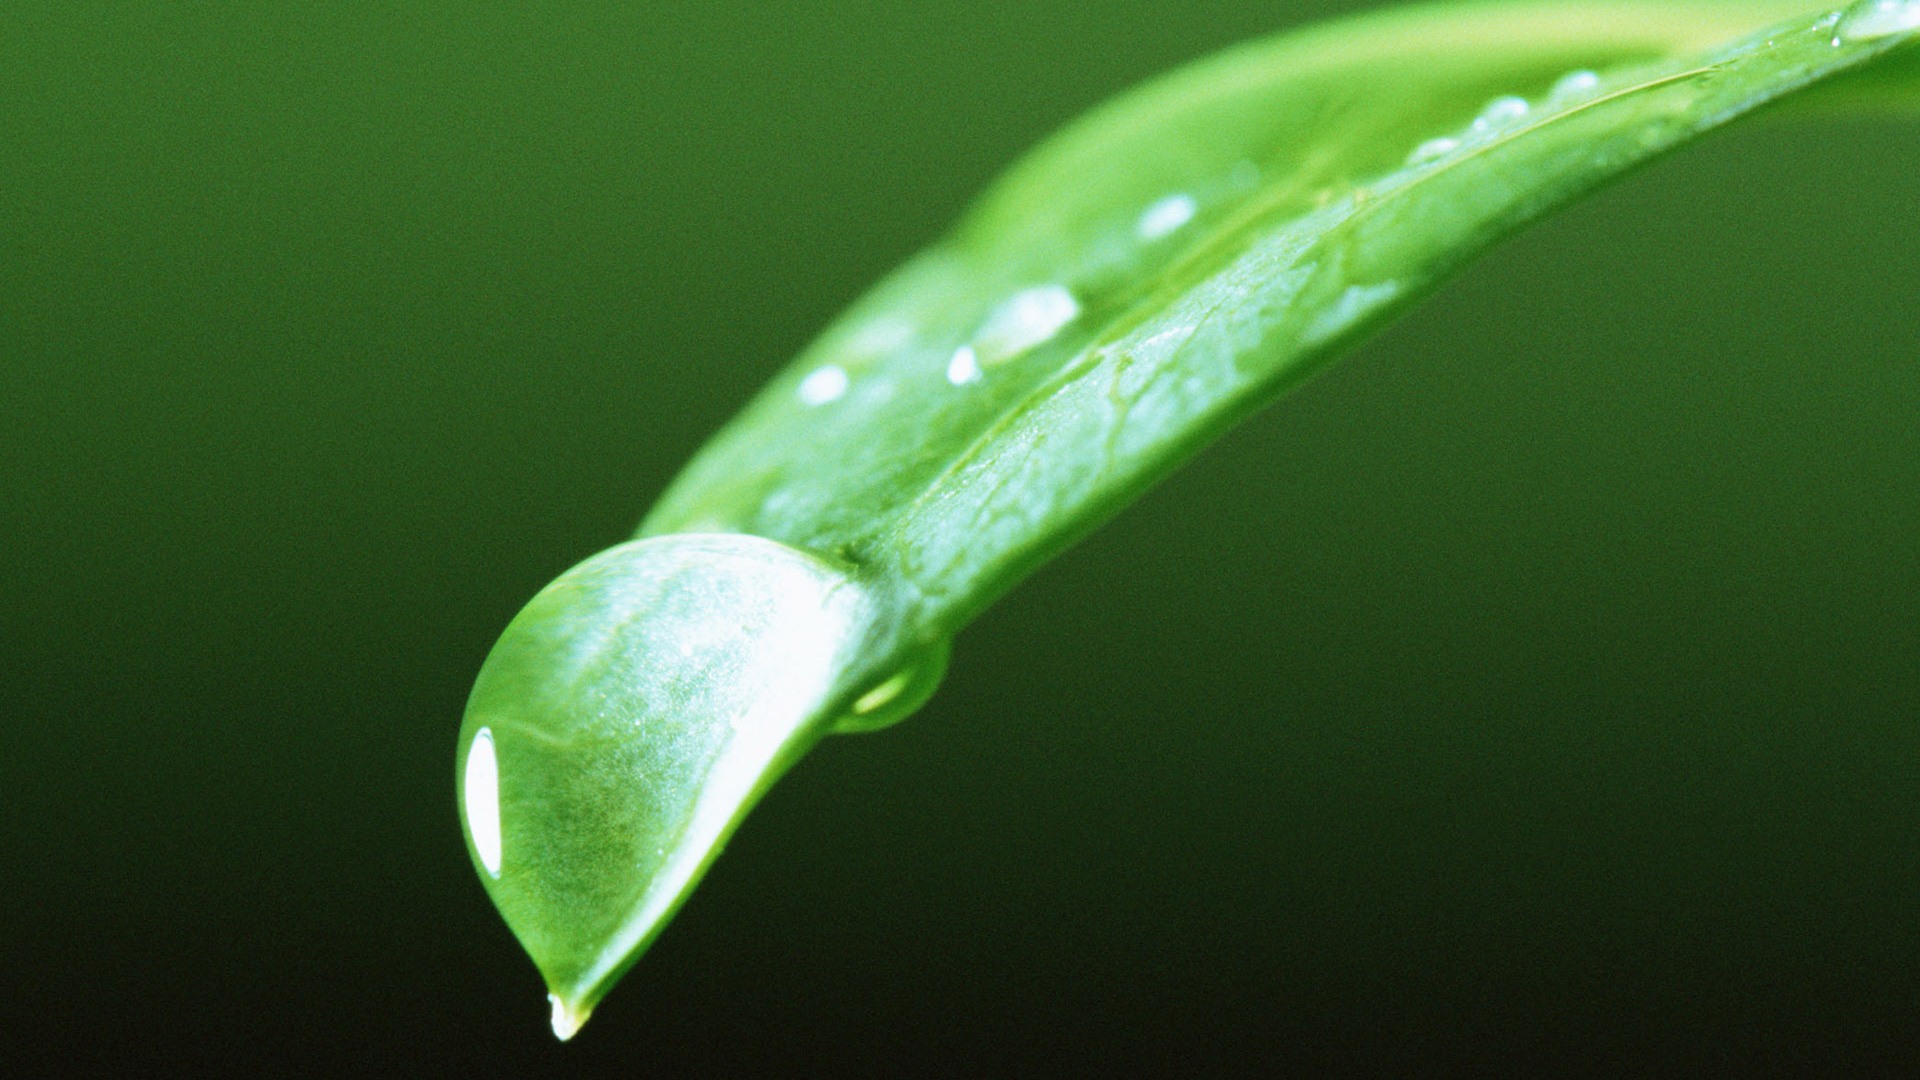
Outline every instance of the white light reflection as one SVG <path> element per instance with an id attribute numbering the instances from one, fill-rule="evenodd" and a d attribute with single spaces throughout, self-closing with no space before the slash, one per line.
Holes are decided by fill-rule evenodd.
<path id="1" fill-rule="evenodd" d="M 499 806 L 498 764 L 493 738 L 489 728 L 481 728 L 475 736 L 467 756 L 463 786 L 467 825 L 476 853 L 490 876 L 499 878 L 502 862 L 502 841 Z"/>

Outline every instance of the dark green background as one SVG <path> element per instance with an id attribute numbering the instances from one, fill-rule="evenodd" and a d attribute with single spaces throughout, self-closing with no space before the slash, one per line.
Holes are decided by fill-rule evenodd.
<path id="1" fill-rule="evenodd" d="M 0 805 L 3 809 L 0 1064 L 430 1072 L 988 1071 L 1081 1063 L 1123 1072 L 1275 1063 L 1911 1063 L 1920 1057 L 1920 564 L 1920 122 L 1753 123 L 1687 152 L 1520 238 L 1330 374 L 1263 416 L 1008 599 L 960 639 L 947 687 L 916 720 L 890 733 L 831 741 L 773 792 L 676 923 L 571 1047 L 551 1042 L 538 981 L 473 880 L 453 808 L 453 741 L 468 684 L 498 629 L 553 574 L 620 538 L 699 442 L 862 287 L 931 238 L 1021 149 L 1112 91 L 1216 47 L 1354 4 L 1207 1 L 1079 3 L 141 3 L 11 0 L 0 7 Z"/>

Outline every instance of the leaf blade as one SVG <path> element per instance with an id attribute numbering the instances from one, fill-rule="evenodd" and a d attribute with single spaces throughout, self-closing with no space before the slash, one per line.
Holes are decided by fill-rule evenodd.
<path id="1" fill-rule="evenodd" d="M 954 233 L 863 298 L 697 457 L 642 525 L 640 540 L 575 568 L 528 607 L 489 658 L 468 713 L 461 797 L 477 867 L 556 991 L 556 1031 L 572 1028 L 659 932 L 760 792 L 827 729 L 860 730 L 895 721 L 932 691 L 951 635 L 998 595 L 1249 413 L 1265 405 L 1513 230 L 1712 129 L 1823 80 L 1826 105 L 1876 105 L 1915 97 L 1920 53 L 1868 65 L 1920 36 L 1920 0 L 1876 0 L 1743 37 L 1759 20 L 1799 9 L 1798 0 L 1615 3 L 1487 3 L 1372 15 L 1243 47 L 1126 96 L 1049 142 L 995 185 Z M 548 749 L 581 740 L 603 748 L 596 773 Z M 541 814 L 570 818 L 572 834 L 541 836 Z"/>

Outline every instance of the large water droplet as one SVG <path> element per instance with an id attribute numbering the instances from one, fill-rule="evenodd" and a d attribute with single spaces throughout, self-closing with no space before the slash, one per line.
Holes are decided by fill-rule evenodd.
<path id="1" fill-rule="evenodd" d="M 462 741 L 467 750 L 460 803 L 478 861 L 487 868 L 491 832 L 508 856 L 481 878 L 497 907 L 540 969 L 555 1000 L 555 1033 L 568 1035 L 664 924 L 757 796 L 824 731 L 843 672 L 856 662 L 872 612 L 868 595 L 835 566 L 770 540 L 740 535 L 674 535 L 623 544 L 570 570 L 527 604 L 488 655 L 469 700 Z M 498 796 L 484 798 L 490 755 Z"/>
<path id="2" fill-rule="evenodd" d="M 1836 25 L 1837 37 L 1848 40 L 1866 42 L 1897 34 L 1920 30 L 1920 0 L 1869 0 L 1851 7 Z"/>

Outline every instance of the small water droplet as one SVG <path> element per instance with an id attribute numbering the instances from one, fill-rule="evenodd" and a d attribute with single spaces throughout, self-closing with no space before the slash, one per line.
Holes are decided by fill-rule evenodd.
<path id="1" fill-rule="evenodd" d="M 956 349 L 946 369 L 946 376 L 949 382 L 957 386 L 976 382 L 983 376 L 976 353 L 972 347 L 964 345 Z"/>
<path id="2" fill-rule="evenodd" d="M 1852 6 L 1837 24 L 1837 37 L 1863 42 L 1920 29 L 1920 0 L 1869 0 Z"/>
<path id="3" fill-rule="evenodd" d="M 849 388 L 850 379 L 845 370 L 835 365 L 828 365 L 815 370 L 805 377 L 798 386 L 797 395 L 803 403 L 812 406 L 824 405 L 842 397 Z"/>
<path id="4" fill-rule="evenodd" d="M 1580 99 L 1590 95 L 1600 87 L 1601 79 L 1597 72 L 1586 69 L 1580 69 L 1568 73 L 1555 82 L 1549 91 L 1548 98 L 1555 102 L 1566 102 Z"/>
<path id="5" fill-rule="evenodd" d="M 1252 161 L 1243 159 L 1230 168 L 1228 180 L 1232 187 L 1243 190 L 1249 190 L 1258 186 L 1262 175 L 1260 167 Z"/>
<path id="6" fill-rule="evenodd" d="M 1080 313 L 1079 303 L 1068 289 L 1059 285 L 1044 285 L 1025 290 L 1010 298 L 990 315 L 971 345 L 979 363 L 992 363 L 1013 357 L 1049 340 Z"/>
<path id="7" fill-rule="evenodd" d="M 1182 193 L 1167 196 L 1151 204 L 1141 215 L 1136 226 L 1138 235 L 1145 240 L 1159 239 L 1172 233 L 1190 222 L 1197 213 L 1198 204 L 1192 196 Z"/>
<path id="8" fill-rule="evenodd" d="M 1443 157 L 1458 149 L 1461 144 L 1459 139 L 1451 137 L 1442 137 L 1428 140 L 1420 144 L 1412 151 L 1407 160 L 1410 165 L 1419 164 Z"/>
<path id="9" fill-rule="evenodd" d="M 892 675 L 879 681 L 855 700 L 850 712 L 836 720 L 833 730 L 840 733 L 866 733 L 890 727 L 909 716 L 927 701 L 939 684 L 946 670 L 950 648 L 945 642 L 928 648 Z"/>
<path id="10" fill-rule="evenodd" d="M 1508 95 L 1493 99 L 1472 122 L 1468 131 L 1471 136 L 1485 136 L 1512 125 L 1530 113 L 1530 105 L 1525 99 L 1517 96 Z"/>
<path id="11" fill-rule="evenodd" d="M 467 828 L 476 854 L 491 878 L 499 878 L 502 864 L 502 835 L 500 826 L 498 763 L 493 737 L 489 728 L 481 727 L 473 737 L 466 760 L 463 786 Z"/>

